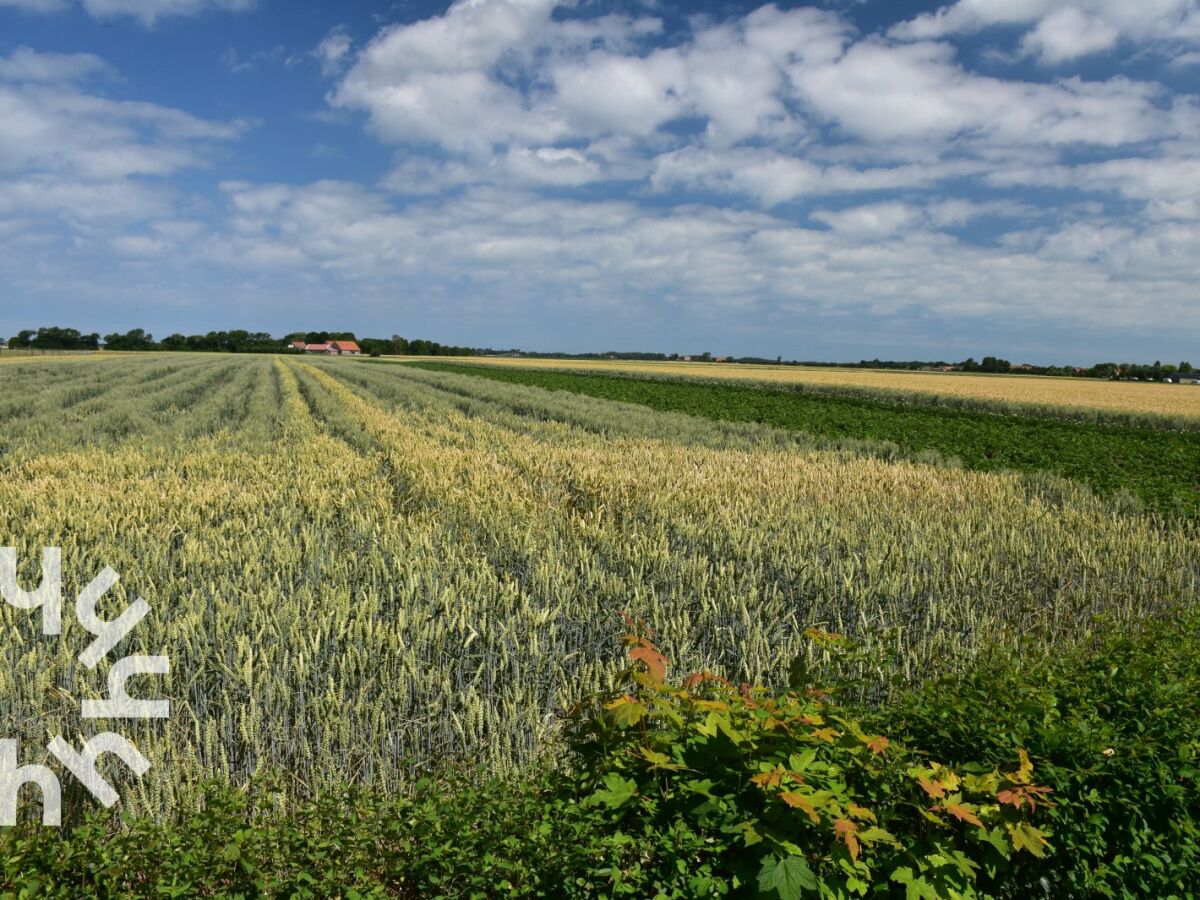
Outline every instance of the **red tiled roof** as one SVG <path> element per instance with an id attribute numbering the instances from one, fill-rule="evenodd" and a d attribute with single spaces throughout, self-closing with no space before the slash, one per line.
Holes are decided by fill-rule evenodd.
<path id="1" fill-rule="evenodd" d="M 329 347 L 329 343 L 313 343 L 305 345 L 304 350 L 311 352 L 325 352 Z"/>
<path id="2" fill-rule="evenodd" d="M 355 341 L 335 341 L 330 342 L 329 346 L 344 351 L 357 351 L 361 352 L 361 349 Z"/>

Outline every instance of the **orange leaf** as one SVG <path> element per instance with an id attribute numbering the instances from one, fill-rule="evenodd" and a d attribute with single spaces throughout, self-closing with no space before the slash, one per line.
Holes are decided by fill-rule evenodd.
<path id="1" fill-rule="evenodd" d="M 645 664 L 651 677 L 656 683 L 660 684 L 664 681 L 666 674 L 667 658 L 651 645 L 645 643 L 629 651 L 630 658 L 635 662 L 641 662 Z"/>
<path id="2" fill-rule="evenodd" d="M 939 782 L 932 781 L 922 775 L 917 777 L 921 786 L 932 799 L 942 799 L 946 794 L 946 787 Z"/>
<path id="3" fill-rule="evenodd" d="M 751 777 L 751 782 L 764 789 L 768 787 L 778 787 L 782 782 L 783 774 L 778 768 L 772 771 L 759 774 Z"/>
<path id="4" fill-rule="evenodd" d="M 864 742 L 868 748 L 877 754 L 882 754 L 890 744 L 890 740 L 886 737 L 882 736 L 869 736 Z"/>
<path id="5" fill-rule="evenodd" d="M 683 681 L 682 686 L 687 689 L 693 688 L 700 684 L 710 681 L 717 682 L 727 686 L 731 686 L 729 681 L 722 676 L 706 671 L 690 674 Z"/>
<path id="6" fill-rule="evenodd" d="M 1023 792 L 1018 790 L 1004 790 L 997 793 L 997 800 L 1002 804 L 1010 804 L 1019 809 L 1023 804 L 1025 800 L 1025 796 Z"/>
<path id="7" fill-rule="evenodd" d="M 1020 809 L 1028 802 L 1031 811 L 1036 810 L 1039 796 L 1053 792 L 1051 788 L 1045 787 L 1020 785 L 1016 787 L 998 792 L 996 796 L 999 803 L 1008 804 Z"/>
<path id="8" fill-rule="evenodd" d="M 832 743 L 841 734 L 833 728 L 825 728 L 816 730 L 811 733 L 813 737 L 826 742 Z"/>
<path id="9" fill-rule="evenodd" d="M 960 820 L 981 827 L 984 825 L 968 805 L 960 803 L 948 803 L 934 809 L 940 809 Z"/>
<path id="10" fill-rule="evenodd" d="M 814 806 L 804 795 L 797 791 L 790 791 L 779 794 L 780 798 L 789 806 L 799 809 L 807 814 L 811 821 L 815 824 L 820 821 L 819 816 Z"/>
<path id="11" fill-rule="evenodd" d="M 845 843 L 852 859 L 857 860 L 859 855 L 860 847 L 858 839 L 856 835 L 858 829 L 856 824 L 852 821 L 848 819 L 839 819 L 835 821 L 835 835 Z"/>
<path id="12" fill-rule="evenodd" d="M 857 819 L 868 820 L 873 822 L 877 821 L 876 815 L 869 809 L 854 803 L 847 804 L 847 811 L 850 816 Z"/>

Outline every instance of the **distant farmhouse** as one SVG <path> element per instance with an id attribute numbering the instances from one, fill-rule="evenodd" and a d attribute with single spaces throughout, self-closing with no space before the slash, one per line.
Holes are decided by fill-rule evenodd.
<path id="1" fill-rule="evenodd" d="M 8 344 L 6 340 L 0 338 L 0 350 L 4 350 L 8 349 Z"/>
<path id="2" fill-rule="evenodd" d="M 293 341 L 290 345 L 292 349 L 304 351 L 310 353 L 316 353 L 328 355 L 361 355 L 361 349 L 357 343 L 353 341 L 340 340 L 321 343 L 308 344 L 303 341 Z"/>

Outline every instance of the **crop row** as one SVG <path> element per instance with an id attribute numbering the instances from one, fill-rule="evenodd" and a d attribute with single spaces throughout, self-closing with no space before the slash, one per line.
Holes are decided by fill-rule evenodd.
<path id="1" fill-rule="evenodd" d="M 1104 494 L 1135 497 L 1150 510 L 1166 515 L 1200 515 L 1200 433 L 1062 421 L 1033 416 L 1001 415 L 822 393 L 808 393 L 760 386 L 439 363 L 412 363 L 420 368 L 574 393 L 719 420 L 765 424 L 828 439 L 892 442 L 912 458 L 931 453 L 979 471 L 1047 472 L 1083 483 Z"/>

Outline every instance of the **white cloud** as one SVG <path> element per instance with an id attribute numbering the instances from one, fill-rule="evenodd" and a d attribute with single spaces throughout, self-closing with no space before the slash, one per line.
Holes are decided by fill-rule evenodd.
<path id="1" fill-rule="evenodd" d="M 345 26 L 338 26 L 331 30 L 315 49 L 314 54 L 321 66 L 323 73 L 327 75 L 336 74 L 342 70 L 349 56 L 353 43 L 349 33 Z"/>
<path id="2" fill-rule="evenodd" d="M 135 18 L 147 27 L 152 27 L 162 18 L 192 16 L 211 11 L 245 11 L 255 8 L 258 0 L 77 0 L 88 13 L 98 19 L 108 19 L 124 16 Z M 11 7 L 27 12 L 47 14 L 61 12 L 71 8 L 76 0 L 0 0 L 0 8 Z"/>
<path id="3" fill-rule="evenodd" d="M 821 210 L 813 213 L 812 218 L 825 223 L 835 232 L 856 240 L 873 241 L 894 236 L 910 230 L 919 220 L 921 212 L 910 205 L 896 202 L 860 206 L 836 211 Z"/>
<path id="4" fill-rule="evenodd" d="M 1200 7 L 1195 0 L 1145 0 L 1141 2 L 1126 0 L 1075 0 L 1066 4 L 1058 0 L 959 0 L 932 13 L 926 13 L 892 28 L 889 35 L 906 40 L 940 39 L 950 35 L 978 32 L 996 26 L 1033 26 L 1021 41 L 1025 52 L 1038 54 L 1048 63 L 1060 62 L 1112 48 L 1121 37 L 1144 42 L 1162 42 L 1176 45 L 1189 42 L 1200 42 Z"/>
<path id="5" fill-rule="evenodd" d="M 254 8 L 258 0 L 82 0 L 82 5 L 89 14 L 98 19 L 108 19 L 124 16 L 135 18 L 146 27 L 152 27 L 162 18 L 192 16 L 211 11 L 246 11 Z"/>
<path id="6" fill-rule="evenodd" d="M 38 13 L 48 13 L 60 11 L 68 7 L 68 0 L 0 0 L 0 8 L 9 7 L 27 12 Z"/>
<path id="7" fill-rule="evenodd" d="M 869 39 L 853 46 L 837 61 L 802 73 L 797 87 L 812 107 L 855 137 L 874 142 L 943 142 L 955 140 L 1004 144 L 1051 146 L 1078 143 L 1112 147 L 1176 134 L 1170 114 L 1154 103 L 1163 93 L 1158 86 L 1117 77 L 1101 82 L 1066 79 L 1050 85 L 979 76 L 956 64 L 952 46 L 927 42 L 896 46 Z"/>
<path id="8" fill-rule="evenodd" d="M 86 54 L 41 54 L 23 47 L 0 59 L 0 208 L 4 215 L 84 233 L 102 223 L 108 228 L 170 213 L 175 191 L 161 180 L 184 169 L 206 165 L 213 143 L 231 140 L 243 132 L 244 124 L 206 121 L 175 109 L 145 102 L 112 100 L 78 83 L 94 75 L 112 75 L 112 70 L 102 59 Z"/>
<path id="9" fill-rule="evenodd" d="M 1021 50 L 1028 55 L 1035 56 L 1049 64 L 1057 64 L 1111 48 L 1116 44 L 1120 34 L 1118 28 L 1104 20 L 1088 14 L 1073 6 L 1067 6 L 1048 14 L 1022 39 Z"/>
<path id="10" fill-rule="evenodd" d="M 289 273 L 324 273 L 362 286 L 424 283 L 426 293 L 466 279 L 469 294 L 487 298 L 489 314 L 530 314 L 540 303 L 610 309 L 618 315 L 668 302 L 679 316 L 750 316 L 757 322 L 803 313 L 890 316 L 916 309 L 951 320 L 981 317 L 1111 328 L 1198 327 L 1200 315 L 1184 303 L 1193 290 L 1194 261 L 1186 255 L 1200 245 L 1200 224 L 1167 223 L 1140 228 L 1103 222 L 1070 223 L 1028 241 L 1026 249 L 974 246 L 938 232 L 937 220 L 1019 212 L 1010 205 L 947 208 L 888 202 L 816 213 L 830 229 L 806 228 L 773 216 L 692 204 L 652 210 L 628 201 L 589 202 L 541 197 L 535 193 L 472 188 L 453 198 L 432 198 L 395 209 L 359 186 L 326 181 L 306 186 L 227 184 L 234 228 L 199 251 L 222 264 Z"/>
<path id="11" fill-rule="evenodd" d="M 304 61 L 306 57 L 290 54 L 284 46 L 278 45 L 272 48 L 254 51 L 245 57 L 232 47 L 228 47 L 221 55 L 221 62 L 231 73 L 238 74 L 253 72 L 265 65 L 279 65 L 289 68 L 293 67 Z"/>
<path id="12" fill-rule="evenodd" d="M 91 54 L 81 53 L 76 54 L 40 53 L 26 47 L 19 47 L 6 58 L 0 58 L 0 81 L 53 82 L 65 82 L 81 80 L 98 75 L 107 75 L 112 73 L 111 67 L 102 59 Z"/>
<path id="13" fill-rule="evenodd" d="M 365 111 L 375 134 L 406 149 L 390 185 L 409 194 L 473 184 L 556 185 L 647 179 L 652 190 L 699 189 L 750 197 L 768 207 L 805 195 L 932 185 L 943 178 L 973 176 L 1034 151 L 1077 145 L 1116 147 L 1158 139 L 1181 139 L 1200 130 L 1185 104 L 1167 105 L 1161 87 L 1118 77 L 1103 81 L 1063 80 L 1048 84 L 980 76 L 962 67 L 949 43 L 897 44 L 873 37 L 852 43 L 852 29 L 836 14 L 809 8 L 785 11 L 769 5 L 727 22 L 699 23 L 690 35 L 663 44 L 657 19 L 618 17 L 556 20 L 553 0 L 462 0 L 441 16 L 385 29 L 361 51 L 329 99 L 335 107 Z M 846 140 L 840 165 L 814 129 L 832 123 Z M 1069 51 L 1048 25 L 1039 44 L 1046 59 Z M 433 145 L 444 153 L 431 161 L 420 158 Z M 856 146 L 868 165 L 848 160 Z"/>

